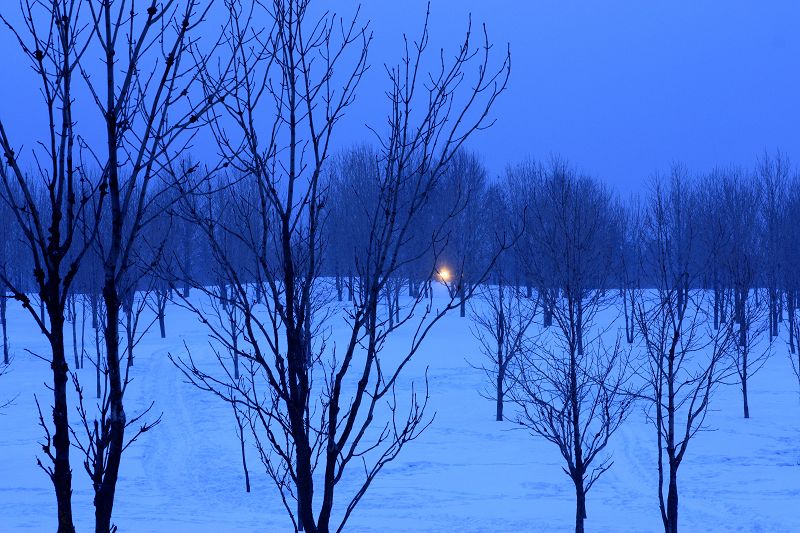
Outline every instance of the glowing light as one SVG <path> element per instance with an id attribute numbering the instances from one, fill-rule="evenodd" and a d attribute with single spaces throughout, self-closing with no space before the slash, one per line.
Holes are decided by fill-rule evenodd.
<path id="1" fill-rule="evenodd" d="M 452 277 L 452 275 L 448 268 L 441 268 L 439 271 L 439 276 L 441 281 L 446 283 L 450 281 Z"/>

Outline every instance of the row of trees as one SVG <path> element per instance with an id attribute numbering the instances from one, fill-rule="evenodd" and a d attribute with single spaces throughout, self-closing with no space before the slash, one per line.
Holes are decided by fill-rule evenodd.
<path id="1" fill-rule="evenodd" d="M 586 493 L 612 463 L 605 446 L 636 404 L 643 404 L 657 437 L 660 508 L 665 532 L 678 531 L 678 471 L 693 437 L 703 429 L 713 392 L 719 384 L 734 383 L 741 389 L 744 418 L 749 418 L 748 381 L 765 363 L 782 322 L 787 324 L 788 352 L 796 373 L 797 361 L 794 219 L 798 182 L 783 155 L 765 155 L 753 172 L 736 169 L 716 170 L 707 176 L 690 176 L 683 166 L 674 166 L 669 175 L 653 178 L 646 196 L 620 203 L 602 184 L 575 171 L 557 157 L 544 164 L 529 162 L 511 168 L 487 193 L 498 200 L 481 204 L 497 209 L 495 218 L 510 229 L 525 227 L 512 250 L 500 259 L 474 305 L 474 331 L 488 362 L 480 366 L 488 377 L 485 395 L 495 401 L 497 421 L 504 418 L 504 400 L 516 407 L 510 419 L 557 446 L 576 491 L 576 531 L 584 531 Z"/>
<path id="2" fill-rule="evenodd" d="M 187 161 L 169 170 L 170 181 L 156 185 L 145 196 L 147 225 L 132 252 L 119 323 L 126 378 L 133 364 L 133 348 L 151 324 L 138 321 L 149 315 L 165 337 L 167 302 L 175 302 L 196 312 L 210 329 L 217 368 L 195 360 L 192 353 L 172 359 L 190 381 L 232 405 L 244 449 L 244 431 L 251 432 L 264 467 L 279 489 L 296 529 L 331 520 L 334 491 L 351 459 L 367 454 L 375 461 L 350 499 L 340 523 L 344 524 L 378 472 L 427 426 L 424 396 L 414 393 L 406 406 L 398 405 L 394 389 L 401 372 L 437 320 L 472 297 L 473 329 L 489 361 L 482 367 L 489 378 L 488 396 L 496 403 L 496 420 L 508 418 L 557 446 L 576 492 L 576 530 L 582 531 L 588 491 L 613 462 L 605 447 L 637 403 L 644 403 L 658 438 L 659 497 L 665 531 L 678 531 L 678 471 L 693 436 L 702 429 L 714 389 L 721 383 L 734 383 L 741 388 L 744 417 L 749 417 L 748 381 L 770 355 L 775 325 L 785 321 L 791 362 L 796 369 L 796 304 L 791 287 L 793 180 L 780 181 L 777 194 L 763 174 L 732 169 L 694 178 L 678 165 L 668 175 L 655 178 L 646 197 L 623 204 L 601 183 L 572 169 L 562 158 L 511 166 L 503 177 L 490 184 L 476 154 L 457 150 L 434 172 L 416 172 L 389 191 L 379 167 L 386 155 L 365 144 L 337 155 L 318 174 L 320 212 L 319 233 L 312 237 L 307 226 L 290 243 L 291 262 L 314 271 L 293 275 L 295 296 L 309 308 L 293 323 L 299 369 L 289 367 L 286 305 L 287 280 L 279 278 L 288 261 L 280 257 L 282 220 L 257 204 L 270 198 L 248 171 L 205 176 Z M 99 324 L 107 317 L 101 284 L 91 286 L 92 266 L 102 259 L 100 246 L 89 242 L 86 261 L 67 297 L 65 323 L 71 323 L 75 368 L 81 368 L 84 353 L 96 368 L 100 418 L 108 397 L 103 328 L 96 326 L 94 351 L 75 331 L 88 314 Z M 308 453 L 307 473 L 323 464 L 328 507 L 302 509 L 298 453 Z M 769 233 L 770 197 L 779 199 L 779 284 L 773 300 L 766 272 L 774 258 L 762 252 Z M 410 321 L 419 331 L 406 351 L 381 364 L 383 345 L 390 334 Z M 343 310 L 353 333 L 344 352 L 328 349 L 328 318 Z M 25 279 L 24 255 L 6 255 L 4 273 L 7 279 Z M 448 302 L 435 307 L 431 282 L 443 282 L 449 289 Z M 394 421 L 376 435 L 370 431 L 375 418 Z M 780 155 L 759 163 L 760 169 L 787 164 Z M 305 479 L 306 501 L 314 503 L 313 477 Z M 386 228 L 394 208 L 401 215 L 398 228 Z M 87 432 L 92 417 L 81 404 L 78 409 Z M 27 305 L 47 325 L 35 296 Z M 311 412 L 328 413 L 317 425 Z M 511 417 L 504 415 L 509 400 L 515 408 Z M 389 268 L 374 263 L 389 256 Z M 79 442 L 87 457 L 96 452 Z M 354 388 L 348 370 L 360 378 Z"/>

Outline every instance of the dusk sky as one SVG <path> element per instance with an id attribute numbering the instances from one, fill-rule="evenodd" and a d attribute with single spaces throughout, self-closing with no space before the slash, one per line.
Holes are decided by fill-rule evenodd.
<path id="1" fill-rule="evenodd" d="M 681 161 L 700 173 L 718 164 L 751 166 L 762 150 L 779 148 L 797 161 L 800 136 L 800 3 L 789 1 L 678 1 L 664 2 L 606 1 L 532 2 L 463 0 L 432 2 L 432 31 L 437 38 L 455 43 L 463 31 L 470 11 L 475 22 L 485 21 L 498 52 L 509 41 L 513 64 L 509 90 L 495 110 L 496 126 L 473 141 L 493 174 L 501 171 L 506 164 L 530 156 L 539 158 L 553 152 L 565 155 L 583 170 L 618 186 L 621 191 L 634 190 L 655 171 L 667 170 L 672 161 Z M 427 2 L 416 0 L 408 2 L 369 2 L 362 9 L 373 22 L 376 41 L 371 53 L 373 65 L 400 53 L 398 33 L 418 28 Z M 375 70 L 368 83 L 382 82 L 379 70 Z"/>
<path id="2" fill-rule="evenodd" d="M 455 50 L 463 36 L 470 12 L 476 26 L 485 21 L 499 60 L 505 46 L 510 42 L 513 66 L 509 89 L 494 110 L 496 126 L 473 139 L 470 146 L 481 153 L 492 175 L 502 172 L 505 165 L 529 157 L 542 158 L 555 152 L 568 158 L 581 169 L 613 184 L 622 192 L 634 190 L 655 171 L 665 171 L 673 161 L 682 161 L 695 172 L 704 172 L 718 164 L 751 167 L 762 150 L 780 148 L 794 160 L 800 160 L 800 109 L 798 87 L 800 80 L 800 4 L 791 0 L 769 1 L 700 1 L 642 2 L 615 0 L 595 2 L 436 0 L 432 4 L 431 29 L 433 46 Z M 362 7 L 362 18 L 371 20 L 374 37 L 369 59 L 372 67 L 360 90 L 359 99 L 340 129 L 337 145 L 344 146 L 371 138 L 363 124 L 380 126 L 387 109 L 383 91 L 387 86 L 383 63 L 397 63 L 402 51 L 402 33 L 418 36 L 425 13 L 425 0 L 366 2 Z M 17 137 L 29 147 L 33 136 L 29 110 L 36 95 L 33 75 L 0 83 L 0 100 L 15 103 L 0 110 Z M 19 72 L 20 55 L 5 27 L 0 33 L 4 72 Z M 358 4 L 353 0 L 330 2 L 341 14 L 351 13 Z M 15 17 L 18 3 L 3 1 L 1 9 Z"/>

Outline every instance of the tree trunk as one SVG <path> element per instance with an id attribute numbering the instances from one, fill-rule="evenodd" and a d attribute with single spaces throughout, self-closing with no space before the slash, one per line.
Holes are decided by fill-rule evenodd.
<path id="1" fill-rule="evenodd" d="M 458 295 L 460 300 L 459 309 L 459 316 L 463 318 L 466 316 L 465 295 L 465 280 L 461 277 L 458 287 Z"/>
<path id="2" fill-rule="evenodd" d="M 571 406 L 572 430 L 574 466 L 572 477 L 575 485 L 577 498 L 576 503 L 576 533 L 582 533 L 584 529 L 584 522 L 586 515 L 584 481 L 583 477 L 586 469 L 583 456 L 578 383 L 578 365 L 576 356 L 582 354 L 579 348 L 577 355 L 574 349 L 570 349 L 569 384 L 569 397 Z M 577 326 L 579 332 L 582 328 L 581 317 L 581 307 L 579 302 Z M 579 336 L 578 345 L 581 341 Z"/>
<path id="3" fill-rule="evenodd" d="M 584 533 L 584 522 L 587 517 L 586 510 L 586 494 L 584 489 L 583 478 L 581 475 L 579 479 L 574 480 L 576 492 L 576 498 L 575 533 Z"/>
<path id="4" fill-rule="evenodd" d="M 231 311 L 230 316 L 230 320 L 232 343 L 232 353 L 234 368 L 234 379 L 238 382 L 240 375 L 239 365 L 238 342 L 238 336 L 239 330 L 236 321 L 235 315 Z"/>
<path id="5" fill-rule="evenodd" d="M 75 367 L 77 369 L 81 368 L 80 364 L 80 360 L 78 355 L 77 340 L 77 328 L 76 324 L 77 320 L 77 312 L 75 300 L 75 296 L 70 298 L 71 312 L 70 314 L 72 319 L 71 324 L 72 336 L 73 352 Z"/>
<path id="6" fill-rule="evenodd" d="M 779 309 L 778 302 L 777 291 L 773 286 L 770 290 L 769 302 L 770 314 L 770 334 L 772 339 L 778 336 L 779 330 L 778 326 L 779 320 Z"/>
<path id="7" fill-rule="evenodd" d="M 394 319 L 395 313 L 394 315 L 393 300 L 391 290 L 391 288 L 387 285 L 385 292 L 387 303 L 389 326 L 391 330 L 394 326 Z"/>
<path id="8" fill-rule="evenodd" d="M 667 501 L 667 522 L 665 525 L 665 533 L 677 533 L 678 529 L 678 497 L 677 474 L 677 467 L 670 462 L 670 474 Z"/>
<path id="9" fill-rule="evenodd" d="M 348 282 L 347 286 L 348 292 L 348 300 L 351 302 L 355 302 L 354 286 L 354 282 L 352 273 L 351 272 L 348 276 Z"/>
<path id="10" fill-rule="evenodd" d="M 576 303 L 576 331 L 577 353 L 578 356 L 584 356 L 583 325 L 583 310 L 582 301 L 579 297 Z"/>
<path id="11" fill-rule="evenodd" d="M 545 289 L 541 291 L 544 296 L 542 302 L 543 304 L 543 326 L 547 328 L 552 327 L 553 317 L 553 305 L 551 300 L 552 294 L 549 289 Z"/>
<path id="12" fill-rule="evenodd" d="M 787 311 L 788 319 L 789 339 L 790 353 L 795 354 L 795 335 L 794 337 L 795 330 L 794 326 L 795 314 L 795 298 L 794 291 L 788 289 L 787 294 Z"/>
<path id="13" fill-rule="evenodd" d="M 496 393 L 496 421 L 504 421 L 504 415 L 503 411 L 504 405 L 504 384 L 505 370 L 504 365 L 501 365 L 498 372 L 496 386 L 497 386 Z"/>
<path id="14" fill-rule="evenodd" d="M 119 322 L 120 300 L 117 290 L 115 276 L 116 268 L 107 263 L 105 284 L 103 294 L 106 311 L 105 344 L 109 394 L 108 398 L 110 414 L 107 439 L 108 445 L 108 453 L 102 481 L 95 495 L 95 533 L 109 533 L 111 529 L 111 520 L 116 488 L 124 443 L 126 416 L 123 405 L 122 378 L 120 366 L 119 340 Z"/>
<path id="15" fill-rule="evenodd" d="M 81 306 L 82 313 L 81 340 L 81 346 L 80 365 L 82 369 L 84 366 L 85 343 L 86 309 L 86 297 L 84 293 L 81 298 L 82 305 Z"/>
<path id="16" fill-rule="evenodd" d="M 3 294 L 0 298 L 0 324 L 2 328 L 3 356 L 3 360 L 4 364 L 8 365 L 10 361 L 7 331 L 7 297 Z"/>
<path id="17" fill-rule="evenodd" d="M 321 524 L 319 530 L 315 523 L 313 509 L 313 483 L 311 462 L 312 462 L 310 447 L 303 436 L 297 436 L 295 442 L 298 442 L 296 452 L 297 464 L 296 468 L 297 474 L 296 488 L 297 492 L 298 508 L 298 529 L 301 531 L 307 531 L 310 533 L 318 533 L 327 532 L 327 527 Z"/>
<path id="18" fill-rule="evenodd" d="M 219 297 L 223 310 L 227 310 L 228 301 L 227 298 L 227 288 L 226 284 L 222 281 L 220 281 L 219 286 Z"/>
<path id="19" fill-rule="evenodd" d="M 245 477 L 245 485 L 247 494 L 251 492 L 251 488 L 249 470 L 247 465 L 245 444 L 244 431 L 244 426 L 235 403 L 232 404 L 237 425 L 237 429 L 240 445 L 240 450 L 242 461 L 243 470 Z"/>
<path id="20" fill-rule="evenodd" d="M 102 389 L 101 376 L 101 360 L 103 356 L 100 338 L 100 331 L 98 327 L 95 331 L 95 349 L 96 383 L 96 398 L 99 399 L 101 398 Z"/>
<path id="21" fill-rule="evenodd" d="M 750 416 L 748 398 L 747 380 L 743 380 L 742 384 L 743 404 L 744 418 L 749 420 Z"/>
<path id="22" fill-rule="evenodd" d="M 98 298 L 97 294 L 93 292 L 90 297 L 90 303 L 92 318 L 92 328 L 96 330 L 98 329 Z"/>
<path id="23" fill-rule="evenodd" d="M 69 369 L 66 360 L 64 341 L 64 322 L 61 310 L 51 306 L 49 310 L 51 325 L 51 345 L 53 358 L 51 365 L 54 380 L 53 393 L 54 398 L 53 413 L 53 419 L 55 431 L 53 437 L 53 446 L 55 450 L 53 473 L 51 477 L 56 492 L 58 521 L 58 533 L 74 533 L 71 502 L 72 490 L 72 475 L 69 456 L 70 450 L 68 410 L 67 405 L 67 386 Z"/>
<path id="24" fill-rule="evenodd" d="M 130 368 L 133 366 L 133 358 L 134 336 L 133 313 L 132 307 L 125 310 L 126 320 L 126 324 L 125 331 L 126 329 L 127 353 L 127 367 Z"/>
<path id="25" fill-rule="evenodd" d="M 394 299 L 395 321 L 399 324 L 400 322 L 400 308 L 399 301 L 401 286 L 399 281 L 395 286 L 394 295 Z"/>
<path id="26" fill-rule="evenodd" d="M 158 317 L 160 333 L 160 338 L 165 339 L 166 338 L 165 323 L 165 309 L 166 301 L 163 306 L 160 307 Z"/>

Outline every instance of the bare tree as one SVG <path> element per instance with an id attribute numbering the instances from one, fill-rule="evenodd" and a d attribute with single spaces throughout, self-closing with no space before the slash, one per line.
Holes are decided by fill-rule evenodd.
<path id="1" fill-rule="evenodd" d="M 471 306 L 472 332 L 479 343 L 482 354 L 489 364 L 472 365 L 483 371 L 487 378 L 486 389 L 480 394 L 495 403 L 495 421 L 503 421 L 505 402 L 513 386 L 513 366 L 517 357 L 527 348 L 527 335 L 535 317 L 539 301 L 526 296 L 522 288 L 512 282 L 516 258 L 510 250 L 497 259 L 487 284 L 480 288 Z M 518 241 L 523 237 L 521 228 L 524 224 L 524 208 L 512 213 L 512 196 L 518 193 L 509 183 L 490 187 L 485 196 L 481 198 L 482 214 L 479 220 L 473 220 L 473 225 L 481 226 L 480 231 L 475 231 L 479 242 L 492 242 L 500 235 L 514 235 Z M 474 264 L 479 264 L 487 258 L 478 244 L 471 249 Z M 491 249 L 484 252 L 492 253 Z"/>
<path id="2" fill-rule="evenodd" d="M 654 183 L 644 222 L 645 252 L 645 267 L 653 276 L 654 288 L 641 290 L 637 298 L 637 321 L 644 342 L 643 361 L 639 371 L 644 383 L 642 395 L 648 402 L 648 419 L 655 425 L 658 446 L 659 502 L 665 533 L 678 532 L 678 471 L 692 438 L 703 429 L 713 390 L 727 374 L 726 364 L 733 338 L 730 321 L 714 330 L 704 301 L 706 294 L 700 283 L 699 255 L 709 253 L 699 249 L 699 210 L 684 168 L 675 166 L 669 180 Z"/>
<path id="3" fill-rule="evenodd" d="M 104 124 L 103 149 L 96 149 L 86 143 L 82 148 L 102 170 L 102 189 L 107 196 L 103 228 L 97 242 L 102 265 L 102 296 L 105 312 L 103 331 L 105 358 L 101 366 L 106 388 L 96 411 L 88 412 L 81 405 L 81 413 L 88 440 L 81 445 L 87 456 L 85 465 L 94 489 L 96 532 L 112 531 L 111 521 L 122 455 L 127 446 L 158 422 L 144 422 L 129 436 L 125 430 L 143 419 L 144 413 L 128 418 L 124 406 L 125 392 L 130 381 L 129 373 L 133 359 L 129 344 L 128 364 L 124 366 L 121 337 L 122 317 L 127 304 L 129 317 L 138 284 L 148 266 L 138 262 L 143 230 L 153 219 L 153 207 L 168 187 L 153 188 L 154 182 L 186 179 L 192 168 L 176 174 L 171 167 L 171 160 L 178 160 L 197 130 L 206 123 L 206 113 L 228 92 L 227 63 L 220 61 L 213 95 L 199 92 L 213 84 L 205 69 L 205 87 L 199 83 L 200 68 L 205 67 L 214 51 L 214 42 L 201 51 L 198 28 L 211 6 L 198 0 L 148 0 L 143 11 L 137 11 L 133 5 L 105 0 L 92 0 L 84 7 L 80 23 L 92 40 L 92 50 L 101 52 L 99 74 L 87 66 L 81 67 L 81 73 Z M 95 418 L 91 424 L 87 416 Z"/>
<path id="4" fill-rule="evenodd" d="M 14 27 L 2 13 L 0 18 L 13 34 L 38 79 L 44 107 L 48 119 L 40 143 L 30 154 L 18 154 L 9 125 L 0 118 L 0 144 L 5 162 L 0 168 L 3 201 L 9 206 L 22 233 L 32 266 L 32 285 L 45 312 L 35 310 L 23 280 L 18 283 L 6 276 L 3 281 L 28 312 L 47 339 L 50 346 L 51 388 L 53 394 L 52 431 L 40 412 L 39 420 L 45 433 L 42 450 L 50 464 L 38 463 L 51 479 L 56 493 L 59 533 L 74 532 L 72 513 L 72 481 L 67 386 L 69 369 L 65 346 L 65 313 L 72 283 L 92 239 L 76 240 L 80 221 L 85 217 L 90 219 L 90 235 L 94 235 L 99 218 L 91 208 L 102 203 L 106 188 L 100 188 L 95 205 L 90 201 L 98 186 L 90 182 L 77 158 L 73 84 L 91 36 L 82 19 L 83 2 L 76 0 L 52 0 L 43 2 L 24 2 L 20 4 L 23 22 L 21 27 Z M 28 156 L 29 166 L 36 169 L 31 176 L 22 169 Z"/>
<path id="5" fill-rule="evenodd" d="M 800 386 L 800 275 L 796 268 L 786 268 L 783 272 L 783 283 L 785 287 L 787 308 L 789 337 L 788 342 L 789 347 L 788 354 L 793 371 Z M 800 176 L 794 175 L 791 180 L 788 187 L 786 208 L 783 212 L 781 224 L 783 238 L 780 252 L 782 256 L 783 264 L 790 265 L 800 264 L 800 233 L 795 231 L 796 225 L 795 213 L 800 212 Z"/>
<path id="6" fill-rule="evenodd" d="M 553 158 L 531 199 L 531 221 L 528 227 L 537 253 L 530 269 L 541 284 L 558 291 L 551 307 L 555 326 L 530 345 L 518 359 L 513 396 L 520 409 L 516 422 L 557 446 L 566 464 L 564 470 L 573 482 L 576 494 L 575 531 L 583 533 L 586 516 L 586 494 L 603 473 L 611 467 L 613 461 L 603 453 L 611 437 L 626 418 L 633 401 L 625 386 L 630 375 L 628 361 L 618 339 L 609 347 L 602 338 L 613 322 L 600 322 L 597 314 L 610 308 L 614 300 L 608 291 L 613 272 L 613 253 L 621 239 L 618 212 L 609 192 L 588 177 L 579 176 L 562 160 Z"/>
<path id="7" fill-rule="evenodd" d="M 782 273 L 788 266 L 781 263 L 782 256 L 780 252 L 782 246 L 781 221 L 783 217 L 782 213 L 785 208 L 786 192 L 786 187 L 791 171 L 791 164 L 786 155 L 777 150 L 773 156 L 765 151 L 762 157 L 758 161 L 756 170 L 759 175 L 763 192 L 761 196 L 762 200 L 763 231 L 762 242 L 763 260 L 763 280 L 768 291 L 770 335 L 772 338 L 777 337 L 783 311 L 783 301 L 780 284 Z"/>
<path id="8" fill-rule="evenodd" d="M 769 342 L 765 348 L 760 346 L 764 334 L 769 333 L 768 306 L 768 295 L 762 293 L 760 297 L 755 293 L 762 289 L 754 288 L 750 294 L 739 293 L 735 295 L 736 321 L 738 329 L 735 333 L 736 339 L 731 350 L 733 358 L 733 365 L 742 395 L 743 418 L 750 418 L 749 381 L 757 372 L 761 370 L 771 354 L 773 339 L 768 337 Z"/>
<path id="9" fill-rule="evenodd" d="M 770 353 L 772 336 L 770 336 L 770 347 L 763 351 L 753 352 L 761 339 L 761 335 L 769 330 L 770 320 L 769 289 L 766 295 L 759 298 L 760 289 L 757 285 L 763 262 L 760 252 L 763 244 L 760 233 L 763 223 L 760 219 L 761 192 L 756 182 L 736 169 L 731 169 L 726 172 L 719 171 L 714 174 L 714 181 L 721 185 L 721 197 L 717 199 L 717 211 L 722 213 L 726 235 L 716 239 L 716 244 L 711 244 L 713 252 L 719 249 L 719 244 L 725 243 L 724 254 L 715 253 L 716 263 L 722 266 L 724 275 L 732 290 L 733 320 L 738 327 L 733 351 L 734 365 L 742 394 L 744 419 L 750 417 L 748 388 L 749 380 L 763 365 Z"/>
<path id="10" fill-rule="evenodd" d="M 482 354 L 491 363 L 478 366 L 487 376 L 487 389 L 482 396 L 495 402 L 495 421 L 503 421 L 505 401 L 514 385 L 513 364 L 526 348 L 528 331 L 535 317 L 536 304 L 527 299 L 518 287 L 508 284 L 502 275 L 495 278 L 496 285 L 486 285 L 481 288 L 472 306 L 473 334 L 479 342 Z"/>
<path id="11" fill-rule="evenodd" d="M 324 170 L 336 123 L 351 104 L 366 68 L 369 30 L 355 19 L 343 20 L 328 13 L 313 19 L 307 2 L 277 0 L 262 6 L 258 16 L 234 2 L 230 38 L 251 43 L 235 57 L 241 89 L 224 103 L 225 115 L 212 125 L 221 151 L 243 179 L 230 211 L 235 219 L 220 225 L 195 213 L 229 288 L 227 304 L 239 308 L 244 329 L 238 355 L 255 369 L 233 381 L 224 356 L 222 374 L 203 369 L 191 358 L 176 361 L 191 382 L 229 402 L 246 406 L 257 422 L 250 426 L 265 468 L 277 486 L 295 530 L 322 532 L 341 530 L 381 469 L 426 428 L 427 387 L 401 403 L 395 389 L 401 374 L 437 320 L 457 305 L 452 297 L 437 309 L 430 298 L 411 297 L 391 323 L 381 302 L 392 280 L 405 275 L 404 266 L 428 254 L 428 280 L 436 269 L 435 261 L 446 241 L 445 222 L 463 207 L 463 198 L 457 198 L 419 249 L 409 247 L 415 228 L 453 155 L 472 133 L 488 125 L 488 111 L 505 86 L 509 68 L 508 57 L 492 71 L 488 38 L 474 46 L 470 32 L 455 57 L 429 76 L 421 70 L 428 43 L 427 21 L 419 41 L 408 43 L 402 65 L 390 69 L 388 133 L 378 136 L 382 146 L 364 161 L 364 184 L 350 200 L 365 238 L 354 243 L 346 260 L 354 267 L 354 299 L 341 308 L 349 328 L 343 343 L 330 344 L 326 317 L 335 310 L 327 281 L 321 279 L 325 248 L 323 229 L 328 212 L 329 189 Z M 389 336 L 403 326 L 415 332 L 406 351 L 390 361 L 381 355 Z M 360 483 L 338 510 L 333 507 L 340 480 L 362 475 Z M 230 332 L 207 320 L 213 338 L 228 351 L 233 348 Z M 262 304 L 255 304 L 254 280 L 263 280 L 266 294 Z M 240 244 L 239 257 L 233 257 L 223 246 L 223 236 Z M 459 91 L 471 65 L 478 69 L 469 90 Z M 265 14 L 272 25 L 266 31 L 250 24 Z M 274 121 L 262 127 L 264 105 L 275 114 Z M 213 291 L 198 285 L 196 289 L 218 300 Z M 353 470 L 353 459 L 364 468 Z"/>

